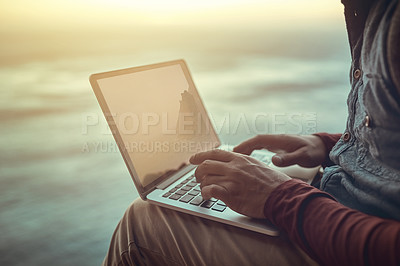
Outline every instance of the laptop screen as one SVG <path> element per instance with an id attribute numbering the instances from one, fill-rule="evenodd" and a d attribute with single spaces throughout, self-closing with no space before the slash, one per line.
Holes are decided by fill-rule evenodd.
<path id="1" fill-rule="evenodd" d="M 155 65 L 145 68 L 136 68 L 112 75 L 97 80 L 105 104 L 108 108 L 109 114 L 105 114 L 109 123 L 113 123 L 119 134 L 123 143 L 117 143 L 123 147 L 130 163 L 126 163 L 133 166 L 135 175 L 143 187 L 158 183 L 159 179 L 164 179 L 187 165 L 191 155 L 201 151 L 209 150 L 219 145 L 219 141 L 194 85 L 184 62 L 180 60 L 170 64 Z"/>

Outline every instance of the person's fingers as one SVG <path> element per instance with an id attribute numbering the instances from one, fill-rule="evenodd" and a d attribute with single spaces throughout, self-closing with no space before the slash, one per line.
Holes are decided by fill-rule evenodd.
<path id="1" fill-rule="evenodd" d="M 269 135 L 258 135 L 258 136 L 251 138 L 241 143 L 232 149 L 235 152 L 244 154 L 249 155 L 251 154 L 253 150 L 265 148 L 264 145 L 266 144 L 263 142 L 268 142 Z"/>
<path id="2" fill-rule="evenodd" d="M 261 149 L 265 148 L 271 151 L 284 150 L 290 150 L 294 143 L 294 137 L 289 135 L 259 135 L 246 141 L 245 141 L 240 144 L 233 149 L 234 152 L 250 155 L 254 150 Z"/>
<path id="3" fill-rule="evenodd" d="M 282 167 L 289 166 L 295 164 L 299 164 L 302 160 L 303 162 L 302 157 L 304 156 L 304 152 L 303 149 L 298 149 L 293 152 L 289 153 L 279 153 L 275 155 L 272 157 L 272 161 L 274 165 Z"/>
<path id="4" fill-rule="evenodd" d="M 216 161 L 210 160 L 205 160 L 198 166 L 195 172 L 196 182 L 201 182 L 204 176 L 209 175 L 222 175 L 226 173 L 227 167 L 225 162 Z"/>
<path id="5" fill-rule="evenodd" d="M 202 188 L 201 192 L 203 199 L 207 200 L 213 197 L 214 198 L 218 199 L 226 203 L 228 202 L 229 194 L 225 187 L 219 185 L 213 184 L 212 184 Z"/>
<path id="6" fill-rule="evenodd" d="M 233 182 L 234 180 L 231 178 L 227 176 L 223 175 L 205 175 L 202 180 L 200 184 L 201 189 L 202 188 L 209 185 L 216 184 L 222 186 L 223 186 L 223 183 Z"/>
<path id="7" fill-rule="evenodd" d="M 228 162 L 232 160 L 235 156 L 234 153 L 227 151 L 217 149 L 209 151 L 197 153 L 190 158 L 190 163 L 197 165 L 202 163 L 203 161 L 207 160 L 211 160 L 224 162 Z"/>

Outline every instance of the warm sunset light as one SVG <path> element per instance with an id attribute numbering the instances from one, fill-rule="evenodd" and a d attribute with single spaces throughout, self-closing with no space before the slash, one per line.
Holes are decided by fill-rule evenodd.
<path id="1" fill-rule="evenodd" d="M 3 23 L 0 27 L 9 32 L 12 25 L 15 29 L 25 28 L 48 29 L 63 28 L 75 28 L 95 27 L 115 25 L 121 26 L 140 25 L 160 25 L 165 24 L 204 25 L 225 26 L 235 24 L 251 26 L 255 23 L 271 23 L 278 21 L 285 24 L 289 24 L 294 20 L 301 20 L 305 22 L 315 19 L 322 19 L 327 22 L 338 19 L 337 14 L 341 12 L 341 6 L 334 2 L 306 0 L 302 1 L 288 0 L 281 1 L 275 0 L 265 1 L 257 0 L 247 1 L 243 0 L 199 1 L 189 0 L 191 1 L 178 0 L 166 1 L 160 0 L 138 1 L 120 0 L 116 1 L 102 0 L 96 1 L 92 0 L 82 1 L 53 1 L 47 0 L 29 1 L 25 0 L 16 2 L 4 1 L 0 3 L 0 7 L 3 13 L 0 19 Z"/>
<path id="2" fill-rule="evenodd" d="M 349 90 L 348 76 L 350 57 L 343 13 L 343 6 L 340 1 L 302 0 L 0 0 L 0 207 L 0 265 L 100 265 L 106 253 L 113 230 L 127 207 L 138 195 L 89 82 L 90 74 L 180 59 L 185 60 L 200 96 L 222 143 L 235 145 L 257 134 L 266 133 L 310 134 L 321 131 L 330 132 L 343 132 L 347 109 L 345 100 Z M 146 92 L 140 88 L 115 103 L 117 110 L 122 106 L 130 107 L 132 98 L 153 112 L 167 100 L 175 110 L 181 110 L 181 104 L 173 105 L 175 100 L 185 97 L 182 110 L 191 105 L 190 97 L 178 87 L 165 85 L 166 78 L 153 84 L 162 84 L 163 96 L 147 88 Z M 141 172 L 161 171 L 150 162 Z M 148 105 L 144 100 L 154 95 L 158 100 Z M 165 152 L 163 158 L 173 157 Z"/>

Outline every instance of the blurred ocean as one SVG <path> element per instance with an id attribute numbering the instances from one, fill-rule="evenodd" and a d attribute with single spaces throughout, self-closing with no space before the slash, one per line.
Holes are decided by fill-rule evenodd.
<path id="1" fill-rule="evenodd" d="M 118 152 L 88 81 L 89 74 L 182 58 L 186 60 L 198 89 L 223 141 L 230 144 L 236 144 L 265 130 L 265 133 L 311 133 L 319 131 L 340 132 L 344 130 L 347 110 L 345 102 L 349 88 L 348 77 L 350 58 L 344 24 L 318 25 L 288 29 L 277 29 L 272 25 L 255 28 L 167 28 L 159 27 L 131 31 L 74 33 L 70 32 L 55 32 L 51 34 L 3 32 L 0 53 L 0 148 L 0 265 L 99 265 L 106 253 L 113 230 L 127 207 L 138 196 L 121 156 Z M 231 118 L 228 124 L 224 123 L 227 116 Z"/>

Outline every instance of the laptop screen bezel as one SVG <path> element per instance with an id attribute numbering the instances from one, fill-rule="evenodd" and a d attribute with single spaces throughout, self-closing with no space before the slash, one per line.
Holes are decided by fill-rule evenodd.
<path id="1" fill-rule="evenodd" d="M 202 110 L 205 114 L 210 126 L 210 134 L 212 134 L 211 138 L 216 139 L 215 148 L 219 147 L 221 144 L 220 140 L 210 119 L 208 113 L 193 81 L 189 70 L 184 60 L 177 60 L 160 63 L 143 66 L 129 68 L 100 73 L 92 74 L 89 79 L 94 92 L 108 124 L 130 174 L 141 198 L 145 199 L 147 194 L 154 190 L 156 187 L 174 174 L 158 178 L 149 184 L 145 186 L 142 185 L 133 164 L 127 151 L 119 131 L 115 124 L 112 116 L 99 85 L 98 80 L 127 74 L 170 66 L 179 64 L 183 70 L 186 80 L 193 89 L 199 100 Z"/>

